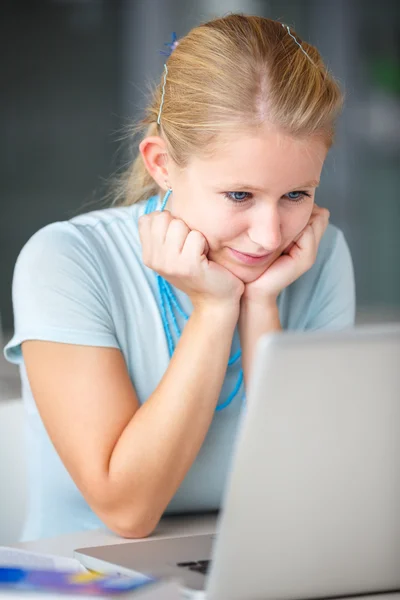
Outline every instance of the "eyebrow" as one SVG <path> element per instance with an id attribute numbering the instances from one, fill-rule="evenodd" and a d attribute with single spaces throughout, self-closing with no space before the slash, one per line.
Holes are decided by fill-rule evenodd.
<path id="1" fill-rule="evenodd" d="M 230 185 L 229 190 L 245 190 L 260 191 L 264 191 L 260 188 L 256 187 L 252 185 L 241 182 L 232 182 Z M 294 186 L 290 189 L 297 190 L 304 188 L 318 187 L 320 182 L 317 180 L 312 180 L 303 184 L 298 186 Z"/>

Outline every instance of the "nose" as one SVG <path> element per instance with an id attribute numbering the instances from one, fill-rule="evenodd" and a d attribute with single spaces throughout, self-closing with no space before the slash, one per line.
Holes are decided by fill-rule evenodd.
<path id="1" fill-rule="evenodd" d="M 255 211 L 249 226 L 248 235 L 252 242 L 265 252 L 272 252 L 278 249 L 282 242 L 281 221 L 278 208 L 276 205 L 269 204 L 261 207 L 259 211 Z"/>

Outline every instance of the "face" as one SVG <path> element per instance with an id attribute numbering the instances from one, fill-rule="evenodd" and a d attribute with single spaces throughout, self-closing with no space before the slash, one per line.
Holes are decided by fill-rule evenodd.
<path id="1" fill-rule="evenodd" d="M 315 192 L 327 152 L 326 146 L 320 138 L 294 139 L 276 131 L 270 130 L 256 136 L 240 136 L 220 147 L 213 158 L 193 158 L 185 170 L 168 163 L 169 183 L 173 190 L 167 207 L 173 215 L 181 219 L 192 229 L 200 231 L 207 239 L 210 250 L 207 258 L 225 267 L 245 283 L 253 282 L 271 265 L 303 230 L 310 219 L 314 202 Z"/>

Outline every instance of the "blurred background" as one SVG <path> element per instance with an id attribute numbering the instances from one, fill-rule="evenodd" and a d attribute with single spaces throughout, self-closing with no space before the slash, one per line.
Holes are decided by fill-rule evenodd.
<path id="1" fill-rule="evenodd" d="M 278 19 L 295 28 L 300 37 L 316 45 L 346 92 L 346 106 L 338 124 L 336 144 L 327 160 L 317 198 L 320 204 L 330 209 L 332 222 L 344 230 L 353 256 L 357 288 L 357 322 L 400 321 L 400 170 L 400 3 L 396 0 L 124 0 L 3 0 L 0 9 L 0 44 L 2 60 L 0 130 L 0 321 L 4 343 L 11 336 L 13 325 L 11 294 L 12 273 L 18 253 L 30 236 L 42 226 L 105 205 L 104 196 L 110 176 L 128 159 L 129 143 L 120 144 L 123 129 L 140 116 L 146 101 L 148 84 L 162 76 L 163 58 L 159 52 L 170 39 L 173 31 L 180 37 L 202 21 L 236 11 Z M 22 425 L 17 372 L 0 357 L 0 480 L 3 486 L 0 495 L 0 544 L 18 537 L 25 502 L 23 478 L 15 479 L 15 473 L 23 474 Z M 10 443 L 15 451 L 10 463 Z"/>

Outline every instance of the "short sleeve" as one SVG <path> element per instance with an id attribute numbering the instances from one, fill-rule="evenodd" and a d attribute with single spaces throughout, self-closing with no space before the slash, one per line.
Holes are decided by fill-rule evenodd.
<path id="1" fill-rule="evenodd" d="M 21 344 L 27 340 L 40 340 L 74 344 L 110 347 L 118 347 L 107 299 L 107 288 L 101 274 L 101 266 L 84 237 L 78 228 L 69 222 L 53 223 L 40 230 L 26 244 L 18 257 L 14 271 L 13 284 L 14 336 L 4 350 L 5 357 L 11 362 L 22 363 Z"/>
<path id="2" fill-rule="evenodd" d="M 355 285 L 353 265 L 349 248 L 342 232 L 336 229 L 337 234 L 335 242 L 321 269 L 312 299 L 310 303 L 305 326 L 306 330 L 315 330 L 324 329 L 339 330 L 354 326 L 355 318 Z"/>

